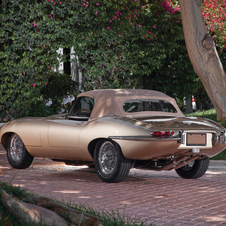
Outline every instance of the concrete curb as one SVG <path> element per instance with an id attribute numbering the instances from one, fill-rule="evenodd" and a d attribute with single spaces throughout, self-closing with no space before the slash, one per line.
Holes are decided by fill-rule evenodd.
<path id="1" fill-rule="evenodd" d="M 226 161 L 224 160 L 211 160 L 210 163 L 209 168 L 207 169 L 211 170 L 226 171 Z"/>

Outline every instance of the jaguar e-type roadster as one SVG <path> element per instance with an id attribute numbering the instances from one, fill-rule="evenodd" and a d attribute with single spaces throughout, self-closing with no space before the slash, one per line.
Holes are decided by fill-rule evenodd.
<path id="1" fill-rule="evenodd" d="M 79 94 L 71 109 L 68 114 L 61 114 L 43 118 L 23 118 L 8 122 L 0 129 L 0 140 L 3 147 L 7 152 L 8 161 L 12 167 L 20 169 L 29 167 L 32 163 L 34 157 L 43 157 L 73 165 L 88 165 L 92 166 L 93 164 L 100 179 L 106 182 L 119 182 L 124 180 L 127 176 L 131 168 L 140 168 L 160 171 L 175 169 L 178 175 L 184 178 L 198 178 L 204 175 L 209 165 L 209 157 L 216 155 L 226 148 L 226 132 L 225 128 L 213 121 L 207 119 L 192 117 L 185 117 L 177 105 L 175 100 L 161 92 L 148 90 L 123 89 L 113 90 L 95 90 L 86 92 Z"/>

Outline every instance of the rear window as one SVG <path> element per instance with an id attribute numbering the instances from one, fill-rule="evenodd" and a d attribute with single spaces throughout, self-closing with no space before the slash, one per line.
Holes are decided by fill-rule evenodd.
<path id="1" fill-rule="evenodd" d="M 166 112 L 173 113 L 177 113 L 177 111 L 173 105 L 169 102 L 164 100 L 152 99 L 131 99 L 133 100 L 128 100 L 124 102 L 123 107 L 124 111 L 130 113 L 136 112 L 153 111 Z"/>

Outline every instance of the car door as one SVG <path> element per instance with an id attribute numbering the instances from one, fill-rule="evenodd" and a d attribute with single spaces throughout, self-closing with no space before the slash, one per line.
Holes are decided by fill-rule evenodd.
<path id="1" fill-rule="evenodd" d="M 61 158 L 65 157 L 66 158 L 72 158 L 78 159 L 79 155 L 80 155 L 79 150 L 80 137 L 80 133 L 83 127 L 88 121 L 94 105 L 94 101 L 93 98 L 87 97 L 79 97 L 76 101 L 69 113 L 65 118 L 59 117 L 51 118 L 48 129 L 47 134 L 48 143 L 50 148 L 55 154 Z"/>
<path id="2" fill-rule="evenodd" d="M 64 119 L 55 119 L 50 122 L 48 130 L 48 138 L 49 146 L 52 147 L 74 148 L 78 148 L 79 146 L 79 138 L 81 129 L 83 124 L 81 121 L 77 121 Z"/>

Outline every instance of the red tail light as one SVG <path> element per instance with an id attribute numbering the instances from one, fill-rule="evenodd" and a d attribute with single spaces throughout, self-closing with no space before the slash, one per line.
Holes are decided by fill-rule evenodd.
<path id="1" fill-rule="evenodd" d="M 174 136 L 174 131 L 155 131 L 150 134 L 155 138 L 159 138 L 163 137 L 164 138 L 168 138 L 172 136 L 173 134 Z"/>

